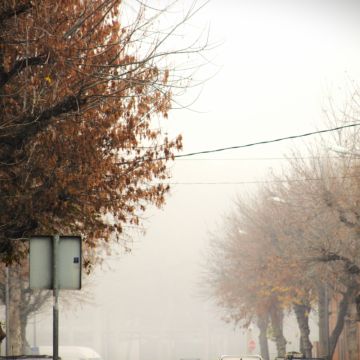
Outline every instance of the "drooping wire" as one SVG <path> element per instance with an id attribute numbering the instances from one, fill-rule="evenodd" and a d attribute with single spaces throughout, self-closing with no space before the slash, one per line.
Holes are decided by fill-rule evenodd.
<path id="1" fill-rule="evenodd" d="M 274 139 L 245 144 L 243 145 L 238 145 L 220 148 L 200 151 L 192 152 L 184 154 L 180 154 L 173 156 L 176 158 L 180 158 L 193 156 L 202 154 L 206 154 L 226 151 L 229 150 L 237 149 L 261 145 L 278 142 L 288 140 L 296 139 L 324 133 L 336 131 L 347 128 L 355 127 L 360 125 L 360 123 L 353 123 L 333 128 L 320 130 L 301 134 L 284 137 Z"/>

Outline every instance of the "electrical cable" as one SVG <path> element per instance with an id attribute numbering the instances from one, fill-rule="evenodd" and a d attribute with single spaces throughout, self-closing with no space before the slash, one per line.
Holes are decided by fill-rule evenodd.
<path id="1" fill-rule="evenodd" d="M 318 155 L 320 156 L 292 156 L 286 157 L 288 156 L 276 157 L 255 157 L 233 158 L 181 158 L 177 160 L 180 161 L 185 161 L 183 162 L 190 161 L 233 161 L 231 162 L 240 161 L 279 161 L 283 160 L 284 161 L 295 160 L 318 159 L 337 159 L 340 157 L 338 156 L 323 155 L 325 156 Z M 349 157 L 349 160 L 354 160 L 358 158 L 353 159 Z"/>
<path id="2" fill-rule="evenodd" d="M 206 154 L 226 151 L 229 150 L 237 149 L 272 143 L 288 140 L 291 140 L 310 136 L 324 133 L 336 131 L 352 127 L 360 126 L 360 123 L 353 123 L 346 125 L 340 126 L 333 128 L 320 130 L 306 133 L 297 135 L 295 135 L 268 140 L 251 143 L 242 145 L 238 145 L 220 148 L 200 151 L 192 152 L 184 154 L 175 155 L 174 158 L 180 158 L 193 156 L 202 154 Z"/>
<path id="3" fill-rule="evenodd" d="M 311 181 L 320 181 L 325 179 L 323 178 L 305 178 L 301 179 L 286 179 L 264 180 L 242 181 L 213 181 L 215 182 L 208 181 L 200 182 L 202 181 L 190 182 L 165 182 L 161 184 L 165 185 L 221 185 L 236 185 L 259 184 L 282 183 L 302 182 Z M 325 177 L 329 180 L 336 179 L 341 179 L 360 178 L 359 176 L 342 176 L 338 177 Z"/>
<path id="4" fill-rule="evenodd" d="M 250 147 L 283 141 L 296 139 L 310 136 L 324 133 L 331 132 L 353 127 L 360 126 L 360 123 L 353 123 L 346 125 L 340 126 L 333 128 L 320 130 L 301 134 L 284 137 L 274 139 L 245 144 L 243 145 L 238 145 L 220 148 L 200 151 L 193 152 L 182 154 L 174 155 L 173 158 L 174 159 L 188 160 L 183 158 L 189 157 L 197 155 L 214 153 L 237 149 Z M 165 157 L 161 157 L 157 158 L 149 159 L 147 160 L 154 161 L 169 160 Z M 118 165 L 127 165 L 133 161 L 123 161 L 118 163 Z M 144 159 L 140 159 L 136 162 L 141 162 L 145 161 Z M 203 160 L 202 158 L 198 160 Z"/>

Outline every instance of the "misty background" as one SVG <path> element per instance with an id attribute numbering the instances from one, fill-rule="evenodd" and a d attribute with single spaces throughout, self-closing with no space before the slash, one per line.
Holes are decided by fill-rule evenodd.
<path id="1" fill-rule="evenodd" d="M 250 194 L 270 171 L 276 171 L 285 165 L 284 154 L 293 147 L 302 147 L 304 142 L 297 140 L 180 159 L 176 160 L 172 166 L 171 191 L 163 210 L 149 209 L 144 220 L 145 234 L 135 233 L 131 254 L 118 253 L 108 258 L 103 266 L 95 271 L 85 292 L 83 304 L 74 308 L 62 307 L 60 311 L 60 345 L 80 345 L 94 347 L 104 359 L 143 360 L 214 359 L 223 354 L 246 354 L 249 339 L 257 339 L 256 329 L 240 329 L 221 321 L 224 313 L 203 295 L 202 284 L 209 232 L 219 231 L 223 217 L 232 209 L 237 194 Z M 210 62 L 200 70 L 199 77 L 209 78 L 198 93 L 192 91 L 182 99 L 185 105 L 196 94 L 200 98 L 188 109 L 175 110 L 170 113 L 167 132 L 171 135 L 182 133 L 184 138 L 184 153 L 227 147 L 299 134 L 326 128 L 324 111 L 327 107 L 330 99 L 341 107 L 359 75 L 360 53 L 359 49 L 360 25 L 358 20 L 359 6 L 355 1 L 340 1 L 212 0 L 193 18 L 187 32 L 210 28 L 210 42 L 218 44 L 209 55 Z M 28 339 L 31 345 L 52 345 L 52 314 L 50 306 L 31 320 L 28 330 Z M 287 334 L 296 349 L 299 336 L 296 323 L 288 319 L 286 323 Z M 317 333 L 313 331 L 311 340 L 316 340 Z M 191 1 L 182 1 L 184 9 Z M 69 293 L 62 291 L 65 298 Z"/>

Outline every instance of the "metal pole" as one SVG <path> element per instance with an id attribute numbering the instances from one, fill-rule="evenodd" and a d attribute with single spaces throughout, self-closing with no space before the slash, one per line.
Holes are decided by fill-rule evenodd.
<path id="1" fill-rule="evenodd" d="M 10 296 L 9 275 L 10 275 L 8 266 L 6 266 L 5 271 L 5 313 L 5 318 L 6 325 L 5 323 L 6 331 L 6 356 L 10 356 L 10 315 L 9 317 L 10 309 L 9 310 L 10 302 Z"/>
<path id="2" fill-rule="evenodd" d="M 326 284 L 325 283 L 324 294 L 325 309 L 324 326 L 325 330 L 324 335 L 325 344 L 326 358 L 327 359 L 329 360 L 330 352 L 330 343 L 329 324 L 329 296 L 328 285 Z"/>
<path id="3" fill-rule="evenodd" d="M 33 326 L 33 346 L 36 347 L 37 347 L 37 323 L 36 312 L 34 313 Z"/>
<path id="4" fill-rule="evenodd" d="M 58 342 L 59 336 L 59 318 L 58 297 L 59 293 L 58 284 L 58 250 L 60 238 L 58 234 L 53 237 L 53 255 L 52 253 L 53 261 L 53 360 L 58 360 L 59 340 Z"/>

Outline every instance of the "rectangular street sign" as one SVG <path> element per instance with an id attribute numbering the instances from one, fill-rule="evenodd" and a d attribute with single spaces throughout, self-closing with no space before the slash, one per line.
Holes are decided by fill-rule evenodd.
<path id="1" fill-rule="evenodd" d="M 81 289 L 81 283 L 82 253 L 81 237 L 75 236 L 60 236 L 57 256 L 58 260 L 57 262 L 58 266 L 57 272 L 58 274 L 58 289 Z M 53 236 L 37 236 L 30 238 L 30 289 L 53 289 Z"/>

